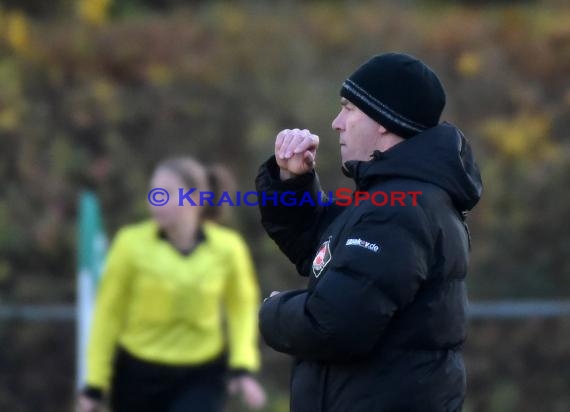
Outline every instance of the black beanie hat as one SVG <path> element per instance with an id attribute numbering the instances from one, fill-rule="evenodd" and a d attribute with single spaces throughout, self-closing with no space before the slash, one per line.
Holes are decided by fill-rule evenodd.
<path id="1" fill-rule="evenodd" d="M 437 125 L 444 107 L 446 98 L 442 84 L 434 72 L 420 60 L 409 55 L 397 53 L 387 53 L 373 57 L 361 66 L 343 83 L 340 94 L 366 114 L 391 132 L 404 138 L 409 138 L 427 129 Z"/>

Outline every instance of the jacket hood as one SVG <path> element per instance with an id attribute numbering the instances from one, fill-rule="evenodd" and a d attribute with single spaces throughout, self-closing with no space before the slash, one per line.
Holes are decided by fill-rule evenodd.
<path id="1" fill-rule="evenodd" d="M 482 180 L 469 143 L 458 128 L 448 123 L 442 123 L 400 143 L 385 152 L 375 151 L 370 161 L 349 161 L 344 164 L 343 170 L 347 176 L 353 178 L 360 189 L 365 189 L 374 181 L 379 179 L 400 178 L 407 178 L 431 183 L 438 186 L 447 192 L 460 212 L 467 211 L 472 209 L 480 199 L 482 191 Z"/>

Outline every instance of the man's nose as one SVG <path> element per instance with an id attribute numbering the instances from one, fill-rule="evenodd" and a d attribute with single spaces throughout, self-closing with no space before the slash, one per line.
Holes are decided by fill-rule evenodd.
<path id="1" fill-rule="evenodd" d="M 333 129 L 337 131 L 341 131 L 342 129 L 341 117 L 341 113 L 339 113 L 333 120 L 331 125 Z"/>

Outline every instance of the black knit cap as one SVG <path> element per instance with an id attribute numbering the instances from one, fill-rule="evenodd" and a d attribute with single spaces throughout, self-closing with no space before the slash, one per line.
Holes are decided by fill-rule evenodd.
<path id="1" fill-rule="evenodd" d="M 398 53 L 388 53 L 375 56 L 362 65 L 343 83 L 340 94 L 366 114 L 391 132 L 401 137 L 408 138 L 437 125 L 446 102 L 445 92 L 440 81 L 434 72 L 420 60 L 410 55 Z"/>

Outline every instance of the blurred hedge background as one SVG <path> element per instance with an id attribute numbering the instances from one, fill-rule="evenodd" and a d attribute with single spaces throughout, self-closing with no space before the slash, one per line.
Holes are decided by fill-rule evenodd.
<path id="1" fill-rule="evenodd" d="M 469 285 L 471 299 L 570 298 L 570 236 L 567 224 L 570 214 L 570 6 L 567 1 L 419 1 L 387 2 L 308 1 L 56 0 L 0 0 L 0 304 L 75 303 L 75 221 L 78 193 L 85 187 L 93 188 L 101 198 L 108 232 L 145 217 L 147 205 L 147 180 L 155 163 L 168 155 L 191 154 L 206 161 L 224 163 L 236 173 L 240 190 L 251 190 L 258 165 L 271 154 L 275 133 L 286 127 L 308 128 L 322 136 L 318 168 L 326 189 L 351 184 L 339 172 L 338 138 L 329 126 L 339 107 L 338 87 L 347 74 L 372 54 L 398 49 L 425 59 L 443 79 L 449 98 L 443 118 L 458 125 L 473 142 L 486 184 L 483 200 L 469 219 L 474 241 Z M 470 375 L 466 412 L 570 411 L 570 319 L 472 321 L 466 352 Z M 37 324 L 13 320 L 0 322 L 0 411 L 71 411 L 74 391 L 74 324 L 66 323 Z M 243 231 L 253 250 L 263 294 L 304 284 L 262 231 L 256 208 L 236 208 L 233 225 Z M 264 361 L 262 379 L 272 396 L 267 411 L 288 411 L 288 359 L 263 347 Z"/>

